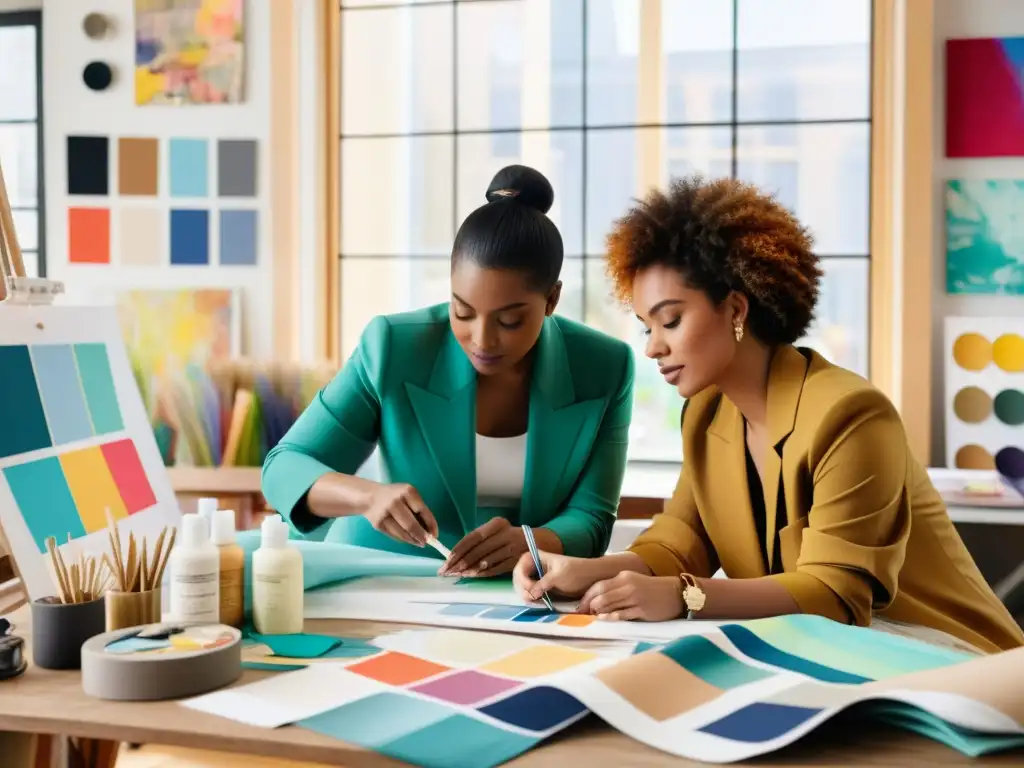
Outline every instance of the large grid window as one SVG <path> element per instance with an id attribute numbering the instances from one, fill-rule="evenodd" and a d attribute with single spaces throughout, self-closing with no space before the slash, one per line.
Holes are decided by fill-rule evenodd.
<path id="1" fill-rule="evenodd" d="M 773 192 L 811 228 L 827 271 L 816 323 L 804 341 L 835 362 L 867 375 L 869 228 L 871 0 L 466 0 L 393 2 L 349 0 L 341 5 L 341 352 L 347 358 L 367 322 L 375 315 L 448 300 L 448 259 L 455 232 L 466 215 L 483 202 L 488 180 L 504 165 L 523 162 L 546 173 L 556 192 L 550 215 L 562 231 L 566 252 L 560 312 L 633 342 L 638 358 L 631 459 L 679 461 L 679 398 L 643 356 L 643 337 L 637 320 L 611 302 L 602 261 L 606 232 L 633 199 L 679 175 L 738 176 Z"/>
<path id="2" fill-rule="evenodd" d="M 44 218 L 42 212 L 44 205 L 42 162 L 42 102 L 40 82 L 42 65 L 41 50 L 41 12 L 0 13 L 0 160 L 15 226 L 28 277 L 45 276 Z"/>

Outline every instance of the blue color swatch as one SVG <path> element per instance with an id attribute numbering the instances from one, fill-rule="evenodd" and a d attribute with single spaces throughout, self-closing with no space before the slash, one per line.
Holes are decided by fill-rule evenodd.
<path id="1" fill-rule="evenodd" d="M 494 606 L 482 614 L 480 618 L 495 619 L 502 620 L 515 618 L 524 612 L 524 608 L 520 606 Z"/>
<path id="2" fill-rule="evenodd" d="M 76 539 L 87 534 L 68 485 L 59 459 L 56 456 L 4 469 L 3 473 L 27 526 L 41 553 L 46 552 L 45 540 L 52 535 L 60 543 L 65 542 L 69 533 Z"/>
<path id="3" fill-rule="evenodd" d="M 170 196 L 175 197 L 206 197 L 208 193 L 209 166 L 208 161 L 208 141 L 201 139 L 174 138 L 169 141 L 170 182 Z"/>
<path id="4" fill-rule="evenodd" d="M 252 210 L 221 210 L 220 215 L 220 264 L 225 265 L 252 266 L 257 263 L 258 243 L 258 225 L 257 212 Z"/>
<path id="5" fill-rule="evenodd" d="M 173 209 L 170 213 L 170 260 L 172 265 L 207 265 L 209 261 L 209 215 L 207 210 L 183 209 Z"/>
<path id="6" fill-rule="evenodd" d="M 701 731 L 724 738 L 747 743 L 765 742 L 785 735 L 794 728 L 819 713 L 820 710 L 788 705 L 761 703 L 752 703 L 700 729 Z"/>
<path id="7" fill-rule="evenodd" d="M 489 609 L 492 606 L 480 604 L 449 604 L 440 610 L 441 615 L 451 616 L 474 617 Z"/>
<path id="8" fill-rule="evenodd" d="M 119 407 L 114 380 L 110 367 L 105 345 L 101 343 L 77 344 L 74 348 L 79 375 L 91 417 L 92 426 L 95 434 L 102 435 L 122 431 L 124 426 Z"/>
<path id="9" fill-rule="evenodd" d="M 551 612 L 546 608 L 530 608 L 513 617 L 513 621 L 520 622 L 532 622 L 545 623 L 555 621 L 559 618 L 560 614 Z"/>
<path id="10" fill-rule="evenodd" d="M 81 384 L 73 350 L 70 345 L 34 345 L 31 349 L 31 356 L 35 369 L 44 406 L 54 443 L 59 445 L 92 437 L 93 430 Z"/>
<path id="11" fill-rule="evenodd" d="M 50 447 L 52 443 L 28 348 L 24 346 L 0 346 L 0 426 L 0 458 Z"/>
<path id="12" fill-rule="evenodd" d="M 553 687 L 541 686 L 527 689 L 483 707 L 481 712 L 510 725 L 539 733 L 548 731 L 586 712 L 586 707 L 571 695 Z"/>

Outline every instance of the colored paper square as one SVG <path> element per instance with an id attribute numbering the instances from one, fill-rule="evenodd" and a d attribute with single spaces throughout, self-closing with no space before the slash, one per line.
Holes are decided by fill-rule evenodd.
<path id="1" fill-rule="evenodd" d="M 156 196 L 158 191 L 159 146 L 157 138 L 119 138 L 118 143 L 118 185 L 120 194 L 128 196 Z"/>
<path id="2" fill-rule="evenodd" d="M 225 265 L 253 266 L 257 263 L 258 220 L 256 211 L 246 210 L 221 210 L 220 215 L 220 264 Z"/>
<path id="3" fill-rule="evenodd" d="M 736 648 L 745 656 L 770 666 L 795 672 L 825 682 L 847 684 L 858 684 L 869 682 L 869 678 L 832 668 L 783 651 L 759 638 L 747 628 L 736 624 L 721 625 L 721 631 Z M 661 652 L 666 652 L 679 646 L 682 641 L 676 641 Z M 673 658 L 679 661 L 685 651 L 682 647 Z M 767 675 L 762 669 L 757 671 Z"/>
<path id="4" fill-rule="evenodd" d="M 169 147 L 170 182 L 170 196 L 175 197 L 206 197 L 208 193 L 208 141 L 201 139 L 174 138 L 170 140 Z"/>
<path id="5" fill-rule="evenodd" d="M 348 667 L 348 670 L 389 685 L 403 686 L 412 684 L 449 670 L 447 667 L 412 656 L 397 652 L 388 652 Z"/>
<path id="6" fill-rule="evenodd" d="M 673 642 L 658 651 L 711 685 L 724 690 L 755 682 L 775 674 L 767 670 L 752 666 L 729 654 L 707 638 L 699 636 L 687 636 Z"/>
<path id="7" fill-rule="evenodd" d="M 538 677 L 558 673 L 580 664 L 590 661 L 598 657 L 593 653 L 558 645 L 535 645 L 480 667 L 481 671 L 491 672 L 515 678 L 525 678 Z"/>
<path id="8" fill-rule="evenodd" d="M 514 617 L 513 621 L 520 622 L 538 622 L 542 623 L 546 621 L 553 621 L 558 619 L 560 614 L 552 612 L 545 608 L 531 608 L 526 610 Z"/>
<path id="9" fill-rule="evenodd" d="M 794 706 L 762 703 L 757 702 L 748 705 L 730 714 L 699 729 L 703 732 L 724 738 L 746 743 L 758 743 L 770 741 L 782 737 L 814 716 L 819 714 L 820 710 Z"/>
<path id="10" fill-rule="evenodd" d="M 156 499 L 135 446 L 131 439 L 125 439 L 100 446 L 107 465 L 116 485 L 128 516 L 150 508 L 156 504 Z"/>
<path id="11" fill-rule="evenodd" d="M 395 692 L 384 692 L 347 704 L 300 721 L 294 724 L 333 738 L 369 748 L 377 748 L 394 740 L 443 720 L 453 714 L 453 710 L 437 702 L 421 699 Z"/>
<path id="12" fill-rule="evenodd" d="M 67 194 L 72 195 L 83 195 L 106 196 L 109 190 L 109 142 L 107 137 L 95 136 L 68 136 L 66 144 L 67 158 Z"/>
<path id="13" fill-rule="evenodd" d="M 596 620 L 595 616 L 588 614 L 564 614 L 557 620 L 560 625 L 571 627 L 586 627 Z"/>
<path id="14" fill-rule="evenodd" d="M 524 608 L 520 606 L 494 606 L 479 616 L 482 618 L 497 620 L 509 620 L 513 619 L 524 612 Z"/>
<path id="15" fill-rule="evenodd" d="M 89 534 L 107 527 L 106 512 L 108 508 L 117 520 L 128 516 L 125 507 L 100 447 L 96 446 L 64 454 L 59 457 L 60 463 L 83 525 Z"/>
<path id="16" fill-rule="evenodd" d="M 549 686 L 541 686 L 521 691 L 481 708 L 481 712 L 510 725 L 539 733 L 549 731 L 565 724 L 569 721 L 578 718 L 589 710 L 584 705 L 571 695 L 560 690 Z"/>
<path id="17" fill-rule="evenodd" d="M 76 344 L 74 348 L 79 373 L 89 410 L 94 433 L 100 435 L 122 431 L 124 426 L 120 411 L 113 377 L 110 367 L 105 345 L 101 343 Z"/>
<path id="18" fill-rule="evenodd" d="M 946 41 L 946 67 L 945 129 L 947 157 L 979 157 L 1024 156 L 1024 98 L 1022 92 L 1024 65 L 1024 37 L 952 39 Z"/>
<path id="19" fill-rule="evenodd" d="M 410 764 L 424 766 L 443 766 L 447 768 L 472 768 L 481 764 L 481 757 L 486 755 L 486 765 L 500 765 L 530 749 L 539 742 L 540 738 L 519 733 L 461 714 L 457 714 L 376 748 L 379 752 Z"/>
<path id="20" fill-rule="evenodd" d="M 450 616 L 473 617 L 478 615 L 489 609 L 491 606 L 479 604 L 449 604 L 444 606 L 440 611 L 440 615 Z"/>
<path id="21" fill-rule="evenodd" d="M 464 670 L 425 683 L 413 689 L 417 692 L 456 704 L 471 705 L 521 686 L 521 682 L 485 674 L 475 670 Z"/>
<path id="22" fill-rule="evenodd" d="M 9 467 L 3 473 L 22 516 L 41 553 L 46 551 L 46 539 L 52 535 L 60 543 L 66 542 L 69 533 L 74 539 L 84 536 L 86 532 L 67 482 L 59 459 L 54 456 L 25 464 Z"/>
<path id="23" fill-rule="evenodd" d="M 694 675 L 668 657 L 658 652 L 648 652 L 633 656 L 615 665 L 600 670 L 593 675 L 612 691 L 639 711 L 656 721 L 663 721 L 693 710 L 721 696 L 723 692 Z"/>
<path id="24" fill-rule="evenodd" d="M 52 443 L 28 348 L 24 346 L 0 346 L 0 426 L 0 459 L 45 448 L 51 447 Z"/>
<path id="25" fill-rule="evenodd" d="M 257 143 L 252 140 L 219 140 L 218 145 L 218 194 L 222 197 L 255 197 L 257 193 Z"/>
<path id="26" fill-rule="evenodd" d="M 170 260 L 172 265 L 205 265 L 209 263 L 209 213 L 204 210 L 174 209 L 170 213 Z"/>
<path id="27" fill-rule="evenodd" d="M 161 211 L 154 209 L 122 207 L 118 215 L 120 240 L 118 250 L 120 264 L 128 266 L 158 266 L 166 263 L 164 252 L 166 237 L 164 233 L 165 220 Z"/>
<path id="28" fill-rule="evenodd" d="M 53 443 L 59 445 L 92 437 L 93 430 L 80 380 L 72 347 L 68 345 L 34 345 L 30 350 Z"/>
<path id="29" fill-rule="evenodd" d="M 110 210 L 102 208 L 68 208 L 68 257 L 70 263 L 83 264 L 110 264 Z"/>

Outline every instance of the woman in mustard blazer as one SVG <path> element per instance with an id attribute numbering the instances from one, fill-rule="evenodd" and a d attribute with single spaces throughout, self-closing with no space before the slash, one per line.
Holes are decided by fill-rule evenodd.
<path id="1" fill-rule="evenodd" d="M 750 619 L 795 613 L 814 614 L 866 627 L 873 617 L 941 630 L 987 652 L 1024 644 L 1024 634 L 984 580 L 959 537 L 926 472 L 911 453 L 900 417 L 886 396 L 855 374 L 831 364 L 813 351 L 792 345 L 808 331 L 818 297 L 821 270 L 806 230 L 772 198 L 739 181 L 688 179 L 675 182 L 667 194 L 656 191 L 619 221 L 609 240 L 608 268 L 618 296 L 633 307 L 649 335 L 647 355 L 656 360 L 667 383 L 687 399 L 682 420 L 683 469 L 671 501 L 627 552 L 587 561 L 544 554 L 545 576 L 538 581 L 531 560 L 523 558 L 514 578 L 523 595 L 532 599 L 549 589 L 581 597 L 579 609 L 613 619 L 663 620 L 685 616 L 714 619 Z M 729 579 L 709 578 L 721 567 Z"/>
<path id="2" fill-rule="evenodd" d="M 527 547 L 521 525 L 531 526 L 539 549 L 581 557 L 600 556 L 608 545 L 624 474 L 633 389 L 633 355 L 627 344 L 554 314 L 559 297 L 563 244 L 557 228 L 545 214 L 554 199 L 549 182 L 535 170 L 513 165 L 497 173 L 488 190 L 487 201 L 464 221 L 453 244 L 450 303 L 375 319 L 367 327 L 352 357 L 267 456 L 261 481 L 266 498 L 301 534 L 390 551 L 434 554 L 422 548 L 430 534 L 453 551 L 439 571 L 452 575 L 488 576 L 509 572 Z M 378 446 L 388 483 L 382 485 L 353 475 Z"/>

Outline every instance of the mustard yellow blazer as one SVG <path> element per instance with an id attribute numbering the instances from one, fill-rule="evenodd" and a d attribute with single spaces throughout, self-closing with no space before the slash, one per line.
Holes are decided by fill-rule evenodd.
<path id="1" fill-rule="evenodd" d="M 767 578 L 777 581 L 790 593 L 802 611 L 861 626 L 869 626 L 873 612 L 887 619 L 940 629 L 989 653 L 1024 645 L 1024 633 L 987 584 L 961 540 L 924 468 L 912 456 L 900 418 L 890 401 L 862 377 L 831 364 L 813 351 L 783 346 L 772 358 L 768 386 L 768 425 L 773 449 L 765 452 L 763 499 L 750 497 L 748 471 L 757 475 L 747 456 L 744 419 L 737 407 L 713 387 L 688 400 L 682 422 L 684 466 L 672 499 L 631 547 L 657 575 L 691 574 L 707 578 L 721 567 L 729 578 Z M 754 510 L 764 508 L 760 523 Z"/>

